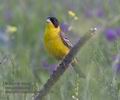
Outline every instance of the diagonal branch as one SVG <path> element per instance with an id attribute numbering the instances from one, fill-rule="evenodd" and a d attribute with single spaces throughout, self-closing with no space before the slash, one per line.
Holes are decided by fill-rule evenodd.
<path id="1" fill-rule="evenodd" d="M 92 33 L 95 33 L 96 29 L 97 28 L 92 28 L 94 29 L 89 30 L 84 36 L 79 39 L 77 43 L 73 46 L 73 49 L 72 47 L 69 53 L 62 61 L 58 66 L 56 71 L 53 72 L 53 73 L 48 80 L 44 85 L 42 89 L 35 95 L 35 99 L 33 100 L 42 100 L 44 96 L 46 96 L 51 89 L 54 84 L 58 81 L 60 77 L 65 71 L 69 66 L 72 61 L 72 60 L 75 56 L 79 50 L 84 44 L 85 46 L 85 44 L 94 34 Z"/>

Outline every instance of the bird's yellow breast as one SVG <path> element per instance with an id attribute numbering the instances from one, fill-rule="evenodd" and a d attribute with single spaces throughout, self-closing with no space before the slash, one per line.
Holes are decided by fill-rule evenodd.
<path id="1" fill-rule="evenodd" d="M 44 36 L 44 43 L 45 47 L 49 54 L 53 56 L 58 59 L 61 59 L 68 54 L 69 50 L 69 48 L 65 45 L 61 39 L 60 34 L 59 35 L 60 30 L 58 29 L 56 29 L 46 28 Z"/>

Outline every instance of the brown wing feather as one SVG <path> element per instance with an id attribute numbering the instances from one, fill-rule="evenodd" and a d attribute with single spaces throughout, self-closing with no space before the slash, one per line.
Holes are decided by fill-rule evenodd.
<path id="1" fill-rule="evenodd" d="M 71 64 L 72 64 L 72 66 L 77 74 L 81 77 L 83 78 L 87 77 L 85 75 L 81 70 L 82 69 L 78 69 L 76 66 L 77 62 L 77 58 L 74 58 Z M 71 48 L 73 46 L 70 41 L 67 37 L 65 33 L 64 32 L 60 32 L 60 35 L 61 39 L 65 45 L 69 48 Z"/>
<path id="2" fill-rule="evenodd" d="M 60 35 L 61 39 L 65 45 L 69 48 L 73 47 L 72 46 L 71 42 L 70 41 L 64 32 L 60 32 Z"/>

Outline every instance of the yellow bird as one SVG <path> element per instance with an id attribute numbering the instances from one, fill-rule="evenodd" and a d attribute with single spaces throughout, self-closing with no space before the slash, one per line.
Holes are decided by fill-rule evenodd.
<path id="1" fill-rule="evenodd" d="M 60 24 L 58 20 L 56 19 L 58 18 L 52 17 L 48 17 L 46 21 L 46 24 L 44 36 L 44 45 L 49 54 L 56 58 L 56 59 L 60 60 L 64 58 L 69 52 L 72 46 L 71 42 L 69 40 L 62 31 L 60 27 Z M 76 72 L 80 71 L 80 73 L 82 72 L 74 67 L 75 71 L 78 71 Z M 73 60 L 72 64 L 73 66 L 76 61 L 74 58 L 74 62 Z M 84 78 L 83 72 L 82 75 Z"/>
<path id="2" fill-rule="evenodd" d="M 72 47 L 72 45 L 69 40 L 65 37 L 65 35 L 61 30 L 59 23 L 59 21 L 54 17 L 48 17 L 46 21 L 47 21 L 45 30 L 44 39 L 44 43 L 45 47 L 49 54 L 50 54 L 54 57 L 59 60 L 63 59 L 69 52 L 71 47 Z"/>

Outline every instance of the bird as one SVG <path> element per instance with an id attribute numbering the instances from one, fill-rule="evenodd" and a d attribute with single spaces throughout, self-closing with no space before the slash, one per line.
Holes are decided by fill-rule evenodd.
<path id="1" fill-rule="evenodd" d="M 71 42 L 66 35 L 62 30 L 60 26 L 60 23 L 56 17 L 49 16 L 51 17 L 47 17 L 46 22 L 45 30 L 44 35 L 44 40 L 43 38 L 44 42 L 44 46 L 47 52 L 52 56 L 58 60 L 62 60 L 70 51 L 70 50 L 73 46 Z M 77 65 L 74 63 L 77 63 L 76 57 L 75 60 L 74 58 L 71 64 L 74 66 L 74 64 Z M 77 71 L 76 67 L 75 70 Z"/>

